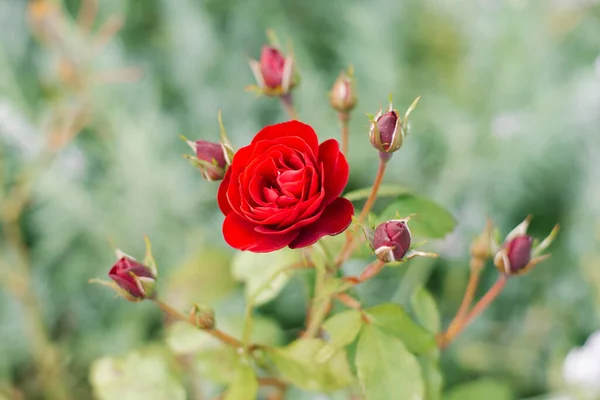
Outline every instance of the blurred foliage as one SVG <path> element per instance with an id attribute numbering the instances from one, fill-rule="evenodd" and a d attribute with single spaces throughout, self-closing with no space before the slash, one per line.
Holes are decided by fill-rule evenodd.
<path id="1" fill-rule="evenodd" d="M 66 32 L 67 44 L 88 72 L 136 66 L 144 72 L 135 82 L 86 87 L 91 124 L 35 179 L 32 200 L 23 219 L 33 270 L 33 283 L 52 339 L 61 349 L 75 399 L 92 397 L 88 375 L 118 384 L 128 377 L 111 375 L 136 357 L 144 357 L 145 382 L 165 380 L 166 398 L 179 398 L 181 387 L 217 395 L 219 387 L 192 379 L 174 383 L 166 364 L 151 368 L 163 350 L 145 355 L 146 346 L 164 344 L 160 313 L 149 304 L 131 304 L 116 300 L 108 290 L 86 284 L 89 277 L 104 276 L 112 263 L 110 240 L 131 254 L 143 254 L 143 235 L 151 237 L 161 276 L 159 289 L 178 308 L 205 301 L 227 318 L 232 334 L 244 315 L 244 290 L 227 271 L 234 253 L 226 247 L 219 232 L 222 219 L 215 202 L 216 184 L 207 183 L 180 155 L 188 151 L 177 135 L 212 140 L 218 138 L 217 110 L 221 109 L 233 145 L 243 147 L 262 126 L 287 119 L 277 101 L 243 92 L 252 79 L 245 57 L 258 55 L 268 27 L 293 43 L 303 81 L 294 94 L 299 115 L 323 138 L 338 137 L 337 115 L 329 108 L 326 94 L 340 70 L 353 63 L 360 101 L 351 121 L 350 162 L 352 170 L 348 191 L 368 186 L 376 172 L 376 156 L 367 143 L 367 113 L 375 113 L 392 92 L 397 106 L 405 109 L 418 94 L 424 96 L 412 117 L 412 132 L 401 151 L 390 162 L 386 180 L 427 196 L 451 211 L 459 223 L 452 235 L 430 244 L 441 256 L 440 260 L 411 261 L 407 267 L 389 269 L 357 291 L 366 305 L 389 300 L 408 307 L 413 290 L 426 284 L 438 304 L 444 325 L 458 307 L 468 276 L 468 245 L 489 216 L 506 232 L 530 212 L 534 215 L 532 233 L 542 237 L 557 221 L 563 227 L 551 259 L 523 278 L 512 280 L 500 298 L 440 358 L 447 398 L 491 398 L 522 398 L 561 390 L 560 366 L 566 352 L 600 327 L 600 126 L 600 6 L 596 0 L 521 1 L 481 0 L 462 4 L 440 0 L 325 0 L 241 0 L 102 0 L 93 31 L 115 14 L 125 22 L 115 38 L 91 61 L 83 56 L 93 47 L 74 32 Z M 41 147 L 41 131 L 52 110 L 71 88 L 65 86 L 56 51 L 32 34 L 26 1 L 0 0 L 0 133 L 3 177 L 10 182 L 18 166 L 29 162 Z M 44 398 L 31 375 L 33 367 L 29 342 L 22 332 L 27 321 L 18 302 L 0 290 L 0 399 L 22 390 L 26 399 Z M 299 272 L 257 312 L 264 319 L 268 336 L 284 343 L 302 330 L 307 272 Z M 373 339 L 388 333 L 362 331 L 358 354 L 368 351 Z M 55 1 L 75 17 L 81 0 Z M 496 273 L 492 267 L 483 274 L 483 286 L 490 286 Z M 470 388 L 455 387 L 481 377 L 493 378 Z M 364 262 L 345 266 L 345 271 L 364 267 Z M 312 398 L 292 390 L 289 398 Z M 362 373 L 376 367 L 363 362 Z"/>

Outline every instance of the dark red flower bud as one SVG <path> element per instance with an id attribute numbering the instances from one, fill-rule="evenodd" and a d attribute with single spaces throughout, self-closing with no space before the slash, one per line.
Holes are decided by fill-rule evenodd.
<path id="1" fill-rule="evenodd" d="M 139 300 L 153 297 L 156 282 L 156 278 L 151 269 L 132 258 L 123 255 L 114 265 L 109 272 L 109 277 L 122 289 L 134 298 Z"/>
<path id="2" fill-rule="evenodd" d="M 379 150 L 380 157 L 384 162 L 390 159 L 393 152 L 397 151 L 402 145 L 404 141 L 404 137 L 405 133 L 400 118 L 398 111 L 393 109 L 391 103 L 388 111 L 384 113 L 381 111 L 377 114 L 371 122 L 369 137 L 371 143 L 375 149 Z"/>
<path id="3" fill-rule="evenodd" d="M 200 140 L 195 142 L 196 155 L 198 160 L 206 162 L 199 165 L 200 166 L 204 166 L 203 171 L 205 178 L 211 181 L 222 180 L 224 176 L 227 163 L 223 147 L 220 143 L 216 143 Z"/>
<path id="4" fill-rule="evenodd" d="M 279 50 L 270 46 L 264 46 L 261 53 L 260 62 L 260 70 L 265 86 L 273 89 L 282 85 L 284 74 L 285 58 Z"/>
<path id="5" fill-rule="evenodd" d="M 519 271 L 527 266 L 531 260 L 531 253 L 533 240 L 532 237 L 525 235 L 516 237 L 506 244 L 506 253 L 510 266 L 511 271 L 515 272 Z"/>
<path id="6" fill-rule="evenodd" d="M 393 138 L 397 128 L 397 124 L 399 119 L 399 115 L 396 111 L 392 110 L 382 115 L 377 121 L 377 129 L 379 133 L 379 136 L 383 146 L 383 150 L 385 151 L 389 149 L 393 140 Z"/>
<path id="7" fill-rule="evenodd" d="M 411 242 L 411 234 L 404 220 L 392 220 L 378 225 L 374 231 L 372 245 L 375 251 L 375 255 L 382 261 L 387 262 L 399 261 L 404 257 L 409 250 Z"/>

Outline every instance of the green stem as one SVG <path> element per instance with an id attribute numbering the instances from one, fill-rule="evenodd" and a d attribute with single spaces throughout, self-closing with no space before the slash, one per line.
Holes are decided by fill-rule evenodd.
<path id="1" fill-rule="evenodd" d="M 291 120 L 296 120 L 298 119 L 298 115 L 293 104 L 293 101 L 291 93 L 286 93 L 288 94 L 281 95 L 280 98 L 283 105 Z"/>
<path id="2" fill-rule="evenodd" d="M 329 312 L 330 304 L 331 300 L 329 298 L 325 299 L 321 299 L 315 298 L 313 305 L 311 309 L 310 317 L 307 328 L 305 332 L 302 336 L 304 338 L 312 338 L 316 337 L 325 318 Z"/>
<path id="3" fill-rule="evenodd" d="M 237 349 L 244 347 L 241 341 L 226 333 L 216 328 L 210 329 L 204 329 L 205 332 L 224 343 Z M 187 316 L 164 302 L 159 300 L 153 300 L 159 308 L 173 319 L 186 322 L 196 326 L 191 320 L 189 316 Z"/>
<path id="4" fill-rule="evenodd" d="M 339 112 L 338 116 L 341 126 L 341 149 L 343 154 L 347 156 L 348 155 L 349 135 L 349 120 L 350 114 L 346 112 L 345 113 Z"/>
<path id="5" fill-rule="evenodd" d="M 380 160 L 378 171 L 372 187 L 371 192 L 365 203 L 361 212 L 357 218 L 357 224 L 361 224 L 368 215 L 377 198 L 378 192 L 386 170 L 387 162 L 382 160 Z M 357 242 L 352 231 L 349 229 L 346 233 L 346 241 L 339 255 L 336 260 L 336 265 L 339 267 L 350 257 L 356 246 Z"/>
<path id="6" fill-rule="evenodd" d="M 316 336 L 322 323 L 328 312 L 328 306 L 330 302 L 330 298 L 324 298 L 323 291 L 328 274 L 327 273 L 327 266 L 323 267 L 317 267 L 316 270 L 315 287 L 313 299 L 307 318 L 306 330 L 301 337 L 311 338 Z"/>
<path id="7" fill-rule="evenodd" d="M 487 292 L 475 305 L 469 313 L 446 331 L 446 333 L 441 335 L 439 345 L 442 349 L 446 347 L 477 317 L 484 311 L 503 290 L 508 280 L 508 276 L 504 274 L 500 274 L 494 285 Z"/>

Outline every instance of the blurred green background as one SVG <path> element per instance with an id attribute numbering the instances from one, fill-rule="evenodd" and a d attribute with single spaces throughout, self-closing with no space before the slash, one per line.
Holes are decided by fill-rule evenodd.
<path id="1" fill-rule="evenodd" d="M 468 278 L 468 248 L 471 240 L 484 226 L 486 214 L 506 233 L 529 213 L 534 215 L 532 234 L 542 237 L 558 222 L 562 233 L 551 249 L 552 258 L 524 277 L 512 280 L 500 298 L 442 356 L 446 389 L 484 377 L 503 387 L 499 399 L 551 398 L 545 394 L 567 392 L 560 372 L 565 355 L 600 327 L 600 6 L 596 0 L 493 1 L 395 0 L 254 0 L 101 0 L 91 37 L 74 26 L 81 0 L 51 2 L 48 9 L 19 0 L 0 0 L 0 141 L 5 188 L 23 166 L 32 164 L 43 145 L 42 136 L 54 109 L 67 108 L 83 97 L 88 122 L 83 131 L 34 177 L 31 200 L 21 218 L 31 262 L 33 288 L 40 300 L 49 337 L 57 344 L 74 399 L 92 398 L 89 367 L 100 356 L 121 356 L 140 348 L 163 352 L 164 334 L 160 313 L 150 303 L 132 304 L 116 298 L 110 290 L 86 283 L 90 277 L 105 277 L 114 260 L 110 240 L 130 255 L 143 257 L 143 235 L 150 237 L 161 274 L 159 290 L 182 311 L 198 300 L 213 305 L 233 331 L 243 316 L 243 286 L 232 278 L 228 269 L 234 252 L 225 245 L 219 229 L 223 218 L 214 202 L 218 184 L 208 182 L 180 156 L 189 151 L 178 135 L 193 139 L 218 140 L 217 110 L 222 110 L 226 128 L 235 147 L 245 146 L 262 126 L 287 119 L 277 99 L 257 98 L 243 89 L 254 81 L 246 57 L 257 58 L 269 27 L 284 41 L 292 40 L 302 82 L 293 94 L 301 120 L 314 126 L 321 139 L 339 136 L 337 117 L 327 101 L 327 92 L 341 69 L 354 65 L 359 103 L 350 122 L 350 189 L 368 186 L 376 173 L 377 155 L 368 143 L 366 113 L 375 113 L 393 93 L 395 105 L 403 111 L 418 94 L 423 97 L 412 118 L 412 135 L 390 162 L 386 182 L 400 184 L 430 197 L 449 209 L 460 222 L 452 235 L 427 246 L 442 256 L 436 263 L 410 262 L 406 268 L 390 269 L 360 290 L 363 302 L 370 304 L 384 300 L 402 302 L 405 289 L 423 282 L 434 293 L 446 324 L 457 310 Z M 33 377 L 35 369 L 22 305 L 6 290 L 0 289 L 0 398 L 44 399 L 44 395 Z M 266 337 L 284 343 L 301 330 L 306 301 L 302 276 L 292 279 L 277 298 L 259 309 Z M 114 84 L 73 84 L 61 60 L 67 53 L 86 81 L 111 70 L 135 67 L 142 73 L 127 69 Z M 123 26 L 105 47 L 100 44 L 109 29 L 102 23 L 115 20 L 122 17 Z M 484 275 L 482 291 L 494 281 L 496 272 L 491 265 Z"/>

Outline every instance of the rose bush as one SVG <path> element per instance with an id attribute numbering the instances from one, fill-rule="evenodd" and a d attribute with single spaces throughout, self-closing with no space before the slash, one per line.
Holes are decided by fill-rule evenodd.
<path id="1" fill-rule="evenodd" d="M 266 127 L 257 134 L 249 145 L 237 151 L 218 191 L 218 201 L 220 209 L 226 217 L 223 224 L 223 234 L 227 243 L 237 249 L 255 252 L 270 252 L 284 247 L 299 248 L 311 245 L 325 235 L 337 235 L 349 226 L 354 210 L 351 202 L 339 196 L 348 182 L 349 166 L 335 139 L 331 139 L 319 144 L 317 135 L 310 126 L 297 121 L 291 121 Z"/>

